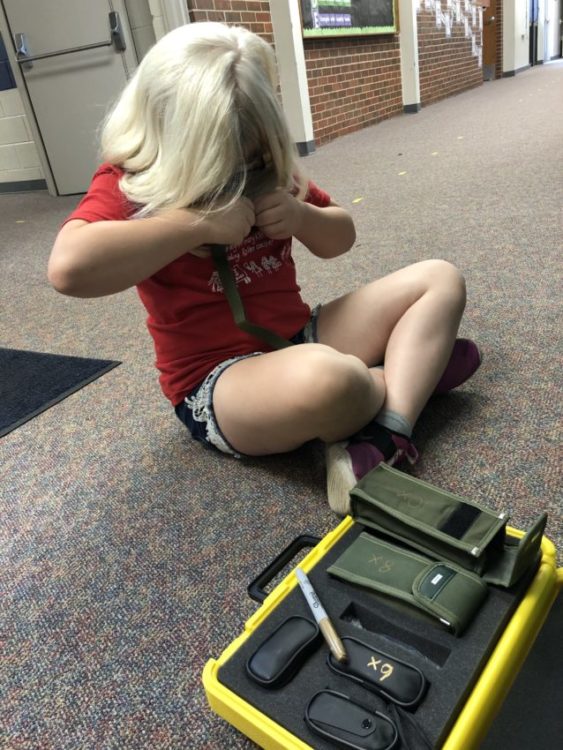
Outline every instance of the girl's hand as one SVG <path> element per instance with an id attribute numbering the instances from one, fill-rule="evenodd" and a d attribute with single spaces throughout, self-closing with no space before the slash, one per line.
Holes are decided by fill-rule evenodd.
<path id="1" fill-rule="evenodd" d="M 275 191 L 263 195 L 254 200 L 255 220 L 255 225 L 268 237 L 272 239 L 284 239 L 296 236 L 301 226 L 303 213 L 303 204 L 286 190 L 278 187 Z"/>
<path id="2" fill-rule="evenodd" d="M 208 258 L 211 254 L 211 248 L 207 245 L 202 245 L 188 251 L 188 253 L 200 258 Z"/>
<path id="3" fill-rule="evenodd" d="M 231 206 L 209 216 L 203 220 L 205 236 L 205 244 L 238 245 L 248 236 L 255 223 L 255 213 L 253 204 L 247 197 L 241 197 Z"/>

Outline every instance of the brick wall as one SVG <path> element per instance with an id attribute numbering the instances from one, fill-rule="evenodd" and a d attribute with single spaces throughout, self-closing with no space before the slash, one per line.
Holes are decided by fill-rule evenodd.
<path id="1" fill-rule="evenodd" d="M 305 40 L 305 54 L 315 141 L 319 145 L 341 135 L 375 123 L 402 111 L 399 46 L 398 35 L 380 37 L 321 40 Z M 217 21 L 243 25 L 272 42 L 273 38 L 270 10 L 270 3 L 263 0 L 186 0 L 191 21 Z"/>
<path id="2" fill-rule="evenodd" d="M 377 37 L 321 40 L 305 40 L 305 56 L 315 139 L 317 146 L 334 138 L 378 122 L 403 111 L 401 83 L 399 39 L 396 35 L 375 36 Z"/>
<path id="3" fill-rule="evenodd" d="M 315 142 L 320 145 L 342 135 L 376 123 L 403 111 L 400 66 L 399 35 L 382 35 L 372 37 L 320 39 L 305 39 L 304 45 Z M 481 84 L 483 77 L 478 55 L 481 45 L 481 32 L 478 22 L 479 14 L 472 0 L 447 0 L 441 3 L 436 0 L 418 0 L 418 28 L 421 101 L 424 105 Z M 217 21 L 243 25 L 273 43 L 273 36 L 270 12 L 270 1 L 260 0 L 186 0 L 191 21 Z"/>
<path id="4" fill-rule="evenodd" d="M 502 7 L 503 5 L 502 0 L 497 0 L 495 10 L 496 26 L 495 30 L 496 36 L 496 55 L 495 74 L 495 78 L 501 78 L 503 73 L 502 63 L 503 59 L 503 14 Z"/>
<path id="5" fill-rule="evenodd" d="M 187 5 L 191 21 L 217 21 L 232 24 L 242 25 L 272 42 L 273 38 L 269 0 L 187 0 Z"/>
<path id="6" fill-rule="evenodd" d="M 483 83 L 483 72 L 479 62 L 482 35 L 479 25 L 479 11 L 476 6 L 473 14 L 473 4 L 469 2 L 459 2 L 459 11 L 458 16 L 452 9 L 446 21 L 440 7 L 440 3 L 435 3 L 431 0 L 425 0 L 425 6 L 418 10 L 419 67 L 421 103 L 423 106 Z"/>

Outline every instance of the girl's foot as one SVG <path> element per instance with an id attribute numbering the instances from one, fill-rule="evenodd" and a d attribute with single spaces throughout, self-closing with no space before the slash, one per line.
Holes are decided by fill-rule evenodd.
<path id="1" fill-rule="evenodd" d="M 327 493 L 330 508 L 341 516 L 350 512 L 350 491 L 364 475 L 384 462 L 391 466 L 407 460 L 413 465 L 418 459 L 418 452 L 409 438 L 371 423 L 351 440 L 327 445 L 326 450 L 327 480 Z M 438 395 L 446 393 L 466 382 L 478 369 L 481 363 L 481 355 L 478 346 L 470 339 L 459 338 L 455 342 L 452 354 L 444 372 L 432 395 Z"/>
<path id="2" fill-rule="evenodd" d="M 334 512 L 342 516 L 347 515 L 350 511 L 350 491 L 362 477 L 381 463 L 386 463 L 391 466 L 407 460 L 413 465 L 418 459 L 418 453 L 410 439 L 398 434 L 389 432 L 390 440 L 392 447 L 390 451 L 387 445 L 382 449 L 371 442 L 354 440 L 335 443 L 326 446 L 327 486 L 327 493 L 329 505 Z"/>
<path id="3" fill-rule="evenodd" d="M 480 366 L 482 360 L 480 351 L 476 343 L 469 339 L 462 338 L 458 338 L 455 342 L 452 354 L 444 372 L 432 395 L 440 395 L 448 392 L 459 386 L 468 380 L 477 370 Z"/>

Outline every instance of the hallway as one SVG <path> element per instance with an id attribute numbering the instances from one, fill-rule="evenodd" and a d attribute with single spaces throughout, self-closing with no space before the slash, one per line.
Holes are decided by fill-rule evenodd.
<path id="1" fill-rule="evenodd" d="M 46 282 L 46 262 L 59 224 L 77 203 L 77 197 L 56 198 L 44 192 L 0 195 L 0 346 L 122 361 L 121 366 L 0 439 L 0 588 L 4 593 L 0 621 L 4 651 L 0 671 L 0 745 L 8 750 L 164 750 L 250 750 L 254 745 L 208 709 L 200 676 L 207 658 L 219 655 L 257 608 L 245 594 L 247 584 L 292 538 L 305 532 L 323 536 L 339 522 L 326 504 L 322 453 L 316 444 L 286 456 L 236 461 L 192 443 L 159 391 L 143 309 L 133 289 L 109 298 L 81 300 L 58 296 Z M 502 79 L 335 140 L 302 161 L 310 176 L 353 214 L 357 231 L 356 248 L 341 258 L 323 263 L 298 247 L 294 253 L 304 297 L 312 303 L 327 301 L 375 277 L 417 260 L 436 256 L 454 262 L 467 278 L 468 304 L 461 334 L 477 339 L 485 359 L 475 378 L 453 394 L 430 401 L 413 436 L 423 458 L 411 473 L 438 486 L 510 514 L 510 525 L 525 530 L 541 510 L 549 512 L 547 535 L 562 551 L 561 444 L 562 363 L 561 264 L 563 245 L 563 61 L 559 60 Z M 546 750 L 541 727 L 534 747 Z"/>

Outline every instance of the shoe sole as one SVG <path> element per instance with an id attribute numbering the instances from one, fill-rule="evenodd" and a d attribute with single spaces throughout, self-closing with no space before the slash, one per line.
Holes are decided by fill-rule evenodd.
<path id="1" fill-rule="evenodd" d="M 341 516 L 345 516 L 349 514 L 351 509 L 350 490 L 356 485 L 357 480 L 352 469 L 350 456 L 346 449 L 346 442 L 332 444 L 326 448 L 327 486 L 327 495 L 330 508 L 337 514 Z"/>

